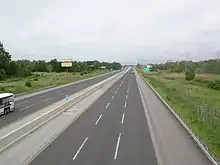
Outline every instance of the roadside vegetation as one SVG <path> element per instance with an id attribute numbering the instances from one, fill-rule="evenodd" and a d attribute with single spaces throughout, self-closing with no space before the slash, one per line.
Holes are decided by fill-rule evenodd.
<path id="1" fill-rule="evenodd" d="M 218 60 L 210 60 L 205 62 L 203 61 L 196 64 L 192 62 L 188 63 L 186 68 L 182 67 L 182 70 L 177 72 L 179 64 L 175 63 L 166 64 L 154 65 L 152 72 L 146 73 L 139 67 L 138 71 L 158 92 L 165 100 L 184 120 L 208 147 L 218 160 L 220 157 L 220 76 L 218 68 Z M 203 73 L 197 73 L 198 70 L 203 70 Z M 211 68 L 206 67 L 210 66 Z M 211 63 L 212 65 L 208 64 Z"/>
<path id="2" fill-rule="evenodd" d="M 38 89 L 50 86 L 56 86 L 70 83 L 75 81 L 80 80 L 102 74 L 106 73 L 113 70 L 117 70 L 121 68 L 121 64 L 117 62 L 110 63 L 106 62 L 92 61 L 82 61 L 84 62 L 76 61 L 73 62 L 72 67 L 68 68 L 62 68 L 60 62 L 56 59 L 49 61 L 40 60 L 36 61 L 24 60 L 12 60 L 11 56 L 4 48 L 2 43 L 0 41 L 0 93 L 5 92 L 20 93 Z"/>

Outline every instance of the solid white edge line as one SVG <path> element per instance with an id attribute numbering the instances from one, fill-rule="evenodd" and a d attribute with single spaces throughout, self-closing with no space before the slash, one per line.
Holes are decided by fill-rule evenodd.
<path id="1" fill-rule="evenodd" d="M 50 113 L 51 112 L 58 108 L 62 107 L 64 104 L 62 104 L 58 106 L 57 107 L 50 110 L 42 114 L 34 119 L 30 121 L 29 121 L 21 126 L 6 134 L 1 137 L 0 136 L 0 140 L 12 134 L 18 130 L 25 127 L 26 126 L 34 121 L 38 120 L 39 119 L 43 116 Z M 85 91 L 84 89 L 84 92 L 88 90 L 88 89 L 87 87 Z M 72 100 L 78 97 L 75 97 L 70 100 Z M 110 78 L 108 78 L 104 80 L 104 81 L 108 79 Z M 1 148 L 0 151 L 1 153 Z M 111 78 L 113 77 L 109 77 Z M 88 78 L 87 80 L 89 80 Z"/>
<path id="2" fill-rule="evenodd" d="M 122 116 L 121 124 L 125 123 L 124 122 L 125 112 Z"/>
<path id="3" fill-rule="evenodd" d="M 102 116 L 102 114 L 101 114 L 95 123 L 95 124 L 99 124 L 98 123 Z"/>
<path id="4" fill-rule="evenodd" d="M 153 131 L 153 127 L 151 123 L 150 124 L 150 119 L 147 108 L 145 104 L 144 98 L 143 97 L 142 90 L 140 88 L 139 83 L 137 83 L 139 91 L 141 98 L 142 103 L 145 113 L 147 119 L 147 123 L 149 128 L 150 135 L 154 148 L 157 161 L 158 165 L 163 165 L 163 162 L 159 153 L 159 148 L 156 140 L 156 136 Z"/>
<path id="5" fill-rule="evenodd" d="M 45 98 L 44 102 L 51 100 L 52 98 L 51 97 L 46 99 Z"/>
<path id="6" fill-rule="evenodd" d="M 162 102 L 175 117 L 190 135 L 197 144 L 201 150 L 207 157 L 211 162 L 212 164 L 217 165 L 218 165 L 218 164 L 212 156 L 208 151 L 202 144 L 198 138 L 192 131 L 185 123 L 180 117 L 180 116 L 176 114 L 176 113 L 165 101 L 150 84 L 149 82 L 144 79 L 142 75 L 139 76 L 142 78 L 142 79 L 153 91 Z"/>
<path id="7" fill-rule="evenodd" d="M 121 132 L 118 137 L 116 148 L 114 158 L 115 161 L 117 158 L 119 146 L 120 142 L 121 134 Z"/>
<path id="8" fill-rule="evenodd" d="M 33 104 L 30 105 L 25 107 L 19 110 L 22 111 L 31 107 L 35 105 Z"/>
<path id="9" fill-rule="evenodd" d="M 78 155 L 82 148 L 85 144 L 88 139 L 88 136 L 83 142 L 80 147 L 77 151 L 73 158 L 73 160 L 75 160 L 77 156 Z"/>
<path id="10" fill-rule="evenodd" d="M 107 107 L 111 104 L 109 103 L 108 103 L 105 108 L 109 108 Z"/>
<path id="11" fill-rule="evenodd" d="M 128 97 L 128 96 L 127 94 L 126 97 L 126 101 Z"/>
<path id="12" fill-rule="evenodd" d="M 116 95 L 117 91 L 117 89 L 115 92 Z"/>
<path id="13" fill-rule="evenodd" d="M 114 95 L 113 94 L 112 99 L 114 99 Z"/>
<path id="14" fill-rule="evenodd" d="M 124 108 L 128 107 L 127 106 L 127 102 L 124 103 Z"/>

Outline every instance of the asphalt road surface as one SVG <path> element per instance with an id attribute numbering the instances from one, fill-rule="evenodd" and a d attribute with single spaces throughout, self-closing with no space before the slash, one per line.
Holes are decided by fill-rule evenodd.
<path id="1" fill-rule="evenodd" d="M 134 74 L 129 71 L 115 84 L 79 118 L 58 137 L 30 163 L 32 165 L 46 164 L 47 165 L 59 165 L 63 164 L 68 165 L 148 165 L 156 165 L 157 162 L 152 142 L 148 128 L 147 121 L 138 88 Z"/>
<path id="2" fill-rule="evenodd" d="M 29 114 L 37 111 L 41 109 L 65 98 L 66 94 L 71 95 L 81 90 L 97 83 L 119 72 L 115 72 L 92 79 L 78 83 L 68 86 L 57 89 L 40 94 L 30 97 L 20 100 L 15 102 L 15 108 L 14 112 L 10 113 L 9 114 L 0 116 L 0 127 L 4 126 L 21 118 Z"/>

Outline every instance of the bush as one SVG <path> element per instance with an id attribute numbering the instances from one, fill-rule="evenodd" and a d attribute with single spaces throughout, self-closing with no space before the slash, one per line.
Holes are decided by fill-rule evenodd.
<path id="1" fill-rule="evenodd" d="M 22 75 L 23 77 L 27 77 L 32 75 L 32 73 L 29 69 L 25 69 L 22 71 Z"/>
<path id="2" fill-rule="evenodd" d="M 194 79 L 195 78 L 195 74 L 193 70 L 192 69 L 188 69 L 185 73 L 185 80 L 190 81 Z"/>
<path id="3" fill-rule="evenodd" d="M 75 75 L 75 72 L 73 72 L 72 75 Z"/>
<path id="4" fill-rule="evenodd" d="M 25 85 L 28 87 L 32 87 L 32 85 L 31 81 L 26 81 Z"/>
<path id="5" fill-rule="evenodd" d="M 32 80 L 37 81 L 39 80 L 38 77 L 36 77 Z"/>
<path id="6" fill-rule="evenodd" d="M 3 87 L 1 87 L 1 91 L 5 91 L 5 88 Z"/>
<path id="7" fill-rule="evenodd" d="M 82 72 L 79 74 L 82 76 L 85 74 Z"/>
<path id="8" fill-rule="evenodd" d="M 0 80 L 5 80 L 6 78 L 6 74 L 4 69 L 0 69 Z"/>
<path id="9" fill-rule="evenodd" d="M 220 89 L 220 82 L 216 80 L 217 81 L 211 80 L 208 82 L 208 86 L 209 88 L 217 90 Z"/>

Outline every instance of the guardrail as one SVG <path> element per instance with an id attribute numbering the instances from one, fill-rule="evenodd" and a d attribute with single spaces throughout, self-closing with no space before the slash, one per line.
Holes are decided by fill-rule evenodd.
<path id="1" fill-rule="evenodd" d="M 176 119 L 178 121 L 179 121 L 182 126 L 192 138 L 196 143 L 197 145 L 208 159 L 213 165 L 219 165 L 219 164 L 208 151 L 208 148 L 204 146 L 204 144 L 200 139 L 200 138 L 196 136 L 193 132 L 187 125 L 179 115 L 177 115 L 177 114 L 168 104 L 159 94 L 151 85 L 141 74 L 139 74 L 141 78 L 142 78 L 155 94 L 159 99 L 171 113 Z"/>
<path id="2" fill-rule="evenodd" d="M 73 98 L 67 102 L 43 114 L 31 121 L 26 123 L 18 128 L 1 137 L 0 138 L 0 152 L 1 152 L 9 147 L 29 134 L 33 132 L 40 127 L 63 112 L 80 101 L 87 97 L 96 91 L 101 88 L 107 83 L 123 74 L 125 73 L 123 72 L 121 72 L 111 77 L 104 80 L 100 83 L 96 84 L 95 85 L 84 90 L 83 90 L 81 94 Z"/>

